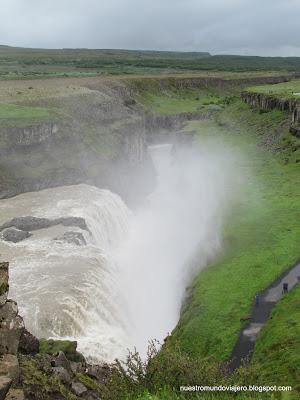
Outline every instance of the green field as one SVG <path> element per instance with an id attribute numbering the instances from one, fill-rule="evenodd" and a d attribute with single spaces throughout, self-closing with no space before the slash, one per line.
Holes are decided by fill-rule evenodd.
<path id="1" fill-rule="evenodd" d="M 266 85 L 256 86 L 248 88 L 248 90 L 252 92 L 265 94 L 273 96 L 288 99 L 290 98 L 299 99 L 300 102 L 300 80 L 298 79 L 297 79 L 287 82 L 271 85 Z"/>
<path id="2" fill-rule="evenodd" d="M 218 71 L 231 73 L 235 72 L 274 73 L 300 72 L 300 57 L 267 57 L 220 55 L 213 56 L 206 52 L 175 52 L 145 51 L 97 49 L 35 49 L 17 48 L 6 46 L 0 46 L 0 79 L 13 79 L 59 77 L 78 77 L 104 75 L 146 74 L 150 75 L 190 73 L 210 71 L 214 72 Z"/>
<path id="3" fill-rule="evenodd" d="M 196 91 L 187 91 L 184 97 L 180 94 L 176 96 L 176 94 L 168 97 L 159 95 L 151 94 L 147 94 L 143 96 L 143 103 L 149 108 L 156 113 L 163 115 L 175 115 L 179 113 L 186 112 L 191 112 L 193 113 L 201 111 L 206 108 L 207 110 L 215 108 L 213 107 L 208 107 L 222 104 L 222 98 L 212 95 L 202 96 L 198 96 Z"/>
<path id="4" fill-rule="evenodd" d="M 53 119 L 53 113 L 49 110 L 47 108 L 23 106 L 11 104 L 0 104 L 0 127 L 19 127 L 17 126 L 25 127 L 33 125 L 39 123 L 47 122 Z"/>

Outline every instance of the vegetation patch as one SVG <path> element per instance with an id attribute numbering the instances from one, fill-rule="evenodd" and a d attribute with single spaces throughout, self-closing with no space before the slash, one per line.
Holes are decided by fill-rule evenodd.
<path id="1" fill-rule="evenodd" d="M 263 329 L 256 343 L 253 361 L 253 367 L 262 378 L 260 379 L 275 385 L 279 382 L 284 382 L 293 384 L 294 389 L 300 392 L 300 362 L 299 358 L 300 338 L 300 286 L 299 286 L 283 297 L 276 307 L 265 327 Z"/>
<path id="2" fill-rule="evenodd" d="M 60 351 L 64 352 L 66 356 L 69 360 L 79 362 L 83 360 L 83 355 L 82 357 L 81 353 L 77 352 L 77 342 L 75 341 L 61 340 L 45 339 L 43 338 L 39 340 L 39 352 L 42 353 L 50 354 L 51 355 L 56 354 Z"/>
<path id="3" fill-rule="evenodd" d="M 51 121 L 53 118 L 53 114 L 49 109 L 40 107 L 35 107 L 25 106 L 10 104 L 0 104 L 0 127 L 24 127 L 47 122 Z"/>
<path id="4" fill-rule="evenodd" d="M 75 400 L 79 398 L 71 393 L 69 389 L 67 389 L 57 377 L 53 375 L 49 367 L 41 355 L 37 355 L 35 358 L 24 356 L 21 357 L 20 362 L 22 382 L 26 396 L 33 400 L 52 400 L 56 398 L 62 398 L 68 400 Z"/>
<path id="5" fill-rule="evenodd" d="M 295 79 L 290 81 L 276 84 L 263 85 L 259 86 L 254 86 L 247 89 L 250 92 L 260 93 L 286 99 L 292 98 L 297 99 L 300 101 L 300 81 L 299 79 Z"/>

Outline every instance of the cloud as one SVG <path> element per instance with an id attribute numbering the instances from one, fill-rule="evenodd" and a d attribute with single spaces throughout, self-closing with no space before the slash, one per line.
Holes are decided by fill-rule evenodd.
<path id="1" fill-rule="evenodd" d="M 197 51 L 208 51 L 215 53 L 300 56 L 300 26 L 299 22 L 300 4 L 299 0 L 128 0 L 2 0 L 0 20 L 0 43 L 30 47 L 48 47 L 52 48 L 71 47 L 147 49 Z"/>

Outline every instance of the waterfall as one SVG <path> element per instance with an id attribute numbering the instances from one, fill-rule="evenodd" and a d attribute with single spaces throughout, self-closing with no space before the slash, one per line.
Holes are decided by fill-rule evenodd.
<path id="1" fill-rule="evenodd" d="M 199 150 L 185 148 L 177 150 L 168 144 L 149 147 L 149 151 L 157 172 L 157 184 L 155 190 L 134 212 L 130 211 L 118 195 L 87 185 L 80 185 L 48 189 L 38 192 L 22 194 L 11 199 L 0 201 L 0 224 L 18 216 L 32 216 L 52 219 L 69 216 L 84 218 L 88 227 L 88 231 L 76 227 L 57 225 L 34 231 L 32 236 L 16 244 L 0 241 L 1 258 L 10 261 L 10 294 L 18 303 L 28 329 L 38 337 L 78 340 L 78 349 L 92 362 L 102 360 L 108 361 L 124 357 L 128 348 L 136 347 L 143 356 L 146 352 L 148 341 L 152 339 L 162 340 L 175 327 L 180 315 L 180 310 L 186 287 L 194 273 L 205 266 L 219 251 L 222 245 L 221 232 L 224 218 L 238 183 L 233 154 L 222 146 L 202 145 Z M 69 231 L 83 234 L 86 244 L 81 246 L 56 239 Z"/>
<path id="2" fill-rule="evenodd" d="M 147 200 L 132 217 L 127 238 L 118 249 L 117 262 L 120 267 L 120 283 L 129 312 L 130 320 L 130 336 L 138 351 L 144 356 L 147 350 L 149 340 L 156 339 L 161 342 L 175 328 L 180 316 L 180 311 L 186 288 L 195 273 L 205 266 L 219 251 L 222 245 L 221 234 L 223 222 L 238 185 L 237 172 L 234 166 L 234 154 L 228 149 L 215 143 L 206 142 L 198 149 L 195 143 L 194 148 L 186 147 L 176 148 L 169 144 L 159 145 L 148 147 L 157 172 L 157 186 Z"/>
<path id="3" fill-rule="evenodd" d="M 16 244 L 1 242 L 0 246 L 2 257 L 10 261 L 10 295 L 18 301 L 20 313 L 24 318 L 27 329 L 38 337 L 77 340 L 79 350 L 92 361 L 101 360 L 111 361 L 116 357 L 121 357 L 131 344 L 126 332 L 126 309 L 118 285 L 118 270 L 112 255 L 115 250 L 127 235 L 130 212 L 120 197 L 107 190 L 102 190 L 86 185 L 78 185 L 44 190 L 39 192 L 23 194 L 0 202 L 0 213 L 3 218 L 31 215 L 51 219 L 68 216 L 84 217 L 90 232 L 82 232 L 88 245 L 84 246 L 53 240 L 64 231 L 82 231 L 78 228 L 57 226 L 35 231 L 32 237 Z"/>

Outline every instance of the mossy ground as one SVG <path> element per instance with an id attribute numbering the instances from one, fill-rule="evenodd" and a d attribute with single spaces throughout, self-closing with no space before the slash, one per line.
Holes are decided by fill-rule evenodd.
<path id="1" fill-rule="evenodd" d="M 42 355 L 39 355 L 34 358 L 25 356 L 22 356 L 20 360 L 20 365 L 22 377 L 22 385 L 25 389 L 28 398 L 36 400 L 51 400 L 55 398 L 63 398 L 67 400 L 74 400 L 78 399 L 66 386 L 62 384 L 60 380 L 52 374 L 48 367 L 45 368 L 45 363 Z"/>
<path id="2" fill-rule="evenodd" d="M 39 351 L 41 354 L 45 353 L 50 355 L 58 353 L 60 351 L 64 352 L 64 353 L 69 360 L 78 362 L 83 360 L 83 356 L 78 352 L 76 350 L 77 346 L 77 342 L 73 341 L 63 340 L 59 340 L 47 339 L 41 338 L 39 341 Z"/>

